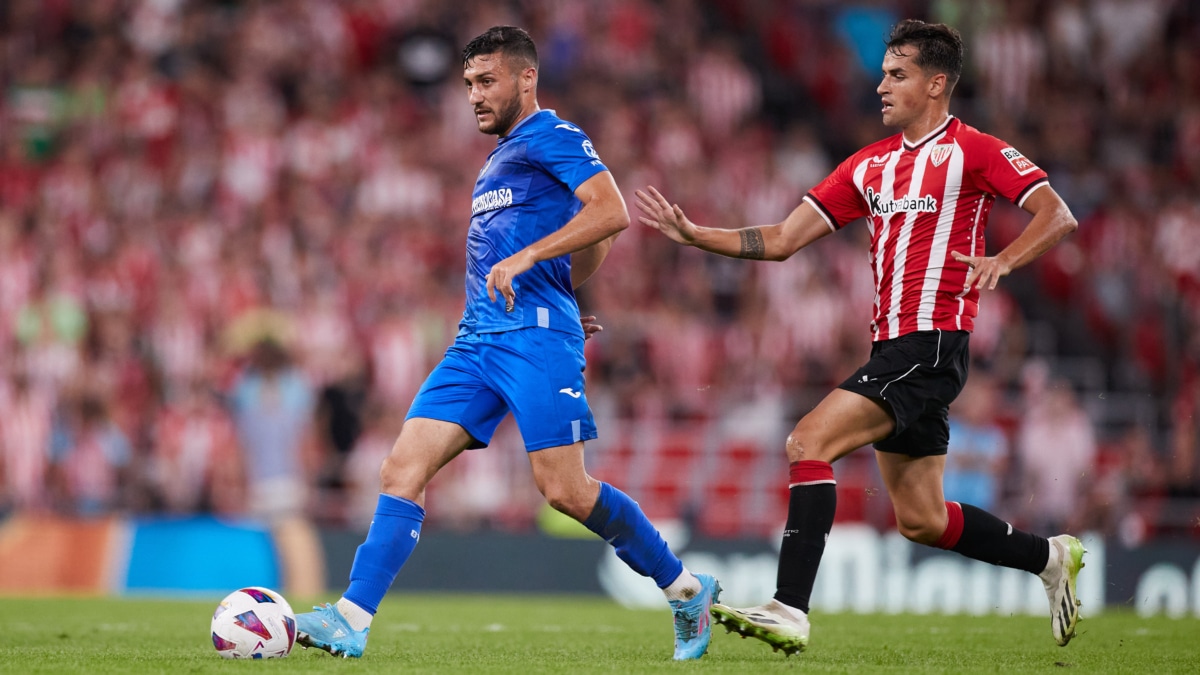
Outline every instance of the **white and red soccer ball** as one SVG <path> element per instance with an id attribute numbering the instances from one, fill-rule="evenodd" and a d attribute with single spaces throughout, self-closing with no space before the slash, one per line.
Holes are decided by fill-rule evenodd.
<path id="1" fill-rule="evenodd" d="M 283 596 L 272 590 L 261 587 L 246 587 L 233 592 L 221 601 L 214 612 L 211 624 L 212 641 L 218 653 L 225 658 L 247 658 L 258 659 L 286 657 L 294 646 L 296 635 L 296 624 L 294 612 Z"/>

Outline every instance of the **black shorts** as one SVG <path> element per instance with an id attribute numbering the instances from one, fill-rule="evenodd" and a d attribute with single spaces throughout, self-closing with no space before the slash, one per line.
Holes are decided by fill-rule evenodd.
<path id="1" fill-rule="evenodd" d="M 948 408 L 962 390 L 966 381 L 969 361 L 969 332 L 933 330 L 912 333 L 893 339 L 874 343 L 869 361 L 838 387 L 883 402 L 890 407 L 896 426 L 891 436 L 873 445 L 877 450 L 911 456 L 930 456 L 946 454 L 949 440 Z"/>

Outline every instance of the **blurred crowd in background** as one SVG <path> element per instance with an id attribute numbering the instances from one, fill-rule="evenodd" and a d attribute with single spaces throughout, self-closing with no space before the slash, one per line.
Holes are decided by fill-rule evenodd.
<path id="1" fill-rule="evenodd" d="M 1200 534 L 1200 2 L 1185 0 L 943 0 L 896 2 L 809 0 L 462 0 L 7 0 L 0 10 L 0 511 L 40 510 L 79 515 L 169 513 L 271 518 L 303 514 L 323 524 L 363 526 L 375 501 L 379 463 L 391 447 L 413 394 L 453 337 L 462 310 L 464 247 L 474 177 L 496 140 L 477 132 L 461 79 L 461 45 L 493 24 L 524 25 L 541 49 L 540 103 L 584 128 L 631 203 L 633 189 L 655 184 L 699 222 L 734 227 L 780 221 L 843 157 L 884 135 L 875 88 L 888 27 L 907 16 L 951 23 L 965 35 L 967 67 L 951 107 L 968 124 L 1003 138 L 1044 168 L 1081 223 L 1077 234 L 982 298 L 969 386 L 953 409 L 946 498 L 973 503 L 1040 531 L 1095 529 L 1130 542 Z M 735 261 L 684 249 L 636 223 L 619 238 L 603 268 L 579 291 L 581 307 L 606 329 L 588 343 L 588 393 L 602 437 L 587 450 L 594 473 L 628 490 L 655 518 L 681 518 L 712 535 L 776 535 L 786 509 L 784 439 L 796 420 L 867 357 L 873 292 L 865 227 L 858 222 L 783 263 Z M 430 487 L 430 523 L 452 527 L 531 528 L 540 506 L 516 428 L 507 420 L 488 450 L 463 453 Z M 839 462 L 840 518 L 888 526 L 892 515 L 868 449 Z M 1001 202 L 988 227 L 991 252 L 1021 232 L 1027 214 Z"/>

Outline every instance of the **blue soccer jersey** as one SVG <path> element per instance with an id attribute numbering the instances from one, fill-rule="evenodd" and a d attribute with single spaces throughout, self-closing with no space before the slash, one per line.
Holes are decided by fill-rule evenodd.
<path id="1" fill-rule="evenodd" d="M 583 182 L 606 169 L 586 135 L 577 127 L 560 119 L 553 110 L 540 110 L 519 123 L 507 136 L 501 138 L 480 172 L 473 193 L 471 221 L 467 239 L 466 298 L 464 314 L 459 326 L 459 335 L 500 332 L 535 326 L 582 335 L 579 312 L 572 285 L 570 255 L 540 262 L 514 279 L 515 305 L 509 313 L 499 292 L 494 302 L 487 297 L 486 278 L 493 265 L 563 227 L 583 207 L 574 192 Z"/>

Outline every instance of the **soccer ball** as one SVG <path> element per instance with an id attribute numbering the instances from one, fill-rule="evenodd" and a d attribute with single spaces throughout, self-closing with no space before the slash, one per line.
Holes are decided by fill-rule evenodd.
<path id="1" fill-rule="evenodd" d="M 290 652 L 296 639 L 296 622 L 294 612 L 286 600 L 279 593 L 263 587 L 246 587 L 229 594 L 219 603 L 212 617 L 211 630 L 213 645 L 223 658 L 251 658 L 256 659 L 286 657 Z"/>

